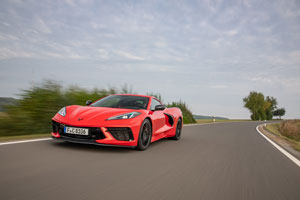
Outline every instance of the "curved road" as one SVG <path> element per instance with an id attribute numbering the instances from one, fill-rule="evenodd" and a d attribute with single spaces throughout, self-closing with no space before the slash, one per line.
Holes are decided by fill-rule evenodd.
<path id="1" fill-rule="evenodd" d="M 0 146 L 0 199 L 6 200 L 13 199 L 137 199 L 206 199 L 273 199 L 300 199 L 300 168 L 291 161 L 264 139 L 255 129 L 257 122 L 236 122 L 188 126 L 183 129 L 182 137 L 180 141 L 165 140 L 154 143 L 146 151 L 142 152 L 124 148 L 115 148 L 66 143 L 50 140 L 44 141 Z"/>

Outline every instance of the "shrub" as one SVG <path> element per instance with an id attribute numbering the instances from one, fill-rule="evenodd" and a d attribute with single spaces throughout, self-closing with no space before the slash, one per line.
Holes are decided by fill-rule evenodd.
<path id="1" fill-rule="evenodd" d="M 177 102 L 173 102 L 169 104 L 167 104 L 167 107 L 179 107 L 181 109 L 183 116 L 183 120 L 184 124 L 195 123 L 196 123 L 196 121 L 193 116 L 191 112 L 188 108 L 186 104 L 187 103 L 185 103 L 181 101 Z"/>

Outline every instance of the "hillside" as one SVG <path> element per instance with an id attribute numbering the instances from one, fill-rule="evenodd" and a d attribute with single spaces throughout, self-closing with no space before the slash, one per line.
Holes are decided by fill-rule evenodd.
<path id="1" fill-rule="evenodd" d="M 17 99 L 16 99 L 9 97 L 0 97 L 0 112 L 3 112 L 5 108 L 3 108 L 7 105 L 16 105 L 17 103 Z"/>
<path id="2" fill-rule="evenodd" d="M 198 115 L 194 115 L 196 114 L 193 115 L 194 119 L 198 120 L 196 119 L 213 119 L 214 118 L 218 120 L 228 120 L 228 118 L 214 116 L 210 116 Z"/>

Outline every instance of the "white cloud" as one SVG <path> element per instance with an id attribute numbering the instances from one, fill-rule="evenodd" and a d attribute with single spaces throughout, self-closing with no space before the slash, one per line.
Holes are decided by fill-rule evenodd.
<path id="1" fill-rule="evenodd" d="M 227 31 L 227 35 L 232 36 L 234 36 L 238 34 L 238 30 L 234 29 L 233 30 Z"/>
<path id="2" fill-rule="evenodd" d="M 154 45 L 157 47 L 161 47 L 159 48 L 166 47 L 169 45 L 165 42 L 157 41 L 159 42 L 155 42 Z"/>
<path id="3" fill-rule="evenodd" d="M 3 41 L 14 40 L 18 40 L 20 39 L 16 36 L 11 34 L 0 33 L 0 42 L 2 40 Z"/>
<path id="4" fill-rule="evenodd" d="M 255 76 L 248 79 L 254 82 L 257 84 L 262 86 L 262 87 L 266 85 L 269 87 L 273 87 L 277 89 L 281 87 L 282 91 L 294 93 L 300 93 L 300 89 L 299 91 L 300 85 L 300 77 L 286 77 L 283 75 L 275 74 L 277 75 L 263 74 L 259 74 Z"/>
<path id="5" fill-rule="evenodd" d="M 98 58 L 99 57 L 102 59 L 108 59 L 109 58 L 109 54 L 108 51 L 107 51 L 104 49 L 97 49 L 98 54 Z"/>
<path id="6" fill-rule="evenodd" d="M 139 61 L 145 60 L 145 58 L 131 54 L 131 53 L 119 50 L 112 51 L 114 52 L 114 53 L 124 58 L 131 60 L 141 60 Z"/>
<path id="7" fill-rule="evenodd" d="M 76 4 L 74 0 L 65 0 L 65 3 L 69 5 L 70 6 L 76 6 Z"/>
<path id="8" fill-rule="evenodd" d="M 0 57 L 1 61 L 3 59 L 20 58 L 31 58 L 35 56 L 32 52 L 27 52 L 22 50 L 16 49 L 11 49 L 3 47 L 0 47 Z"/>
<path id="9" fill-rule="evenodd" d="M 37 17 L 36 22 L 36 28 L 40 31 L 47 34 L 53 33 L 52 32 L 51 28 L 47 25 L 43 19 L 39 17 Z"/>
<path id="10" fill-rule="evenodd" d="M 228 85 L 220 84 L 216 84 L 218 85 L 213 85 L 209 86 L 210 88 L 215 89 L 223 89 L 228 88 Z"/>

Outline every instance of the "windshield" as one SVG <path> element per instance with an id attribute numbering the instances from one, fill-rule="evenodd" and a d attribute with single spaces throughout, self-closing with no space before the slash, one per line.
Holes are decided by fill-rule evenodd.
<path id="1" fill-rule="evenodd" d="M 91 106 L 96 107 L 106 107 L 117 108 L 136 109 L 147 109 L 148 101 L 149 103 L 149 98 L 147 97 L 135 96 L 117 95 L 111 95 L 113 96 L 108 96 L 95 102 L 96 103 L 91 104 Z"/>

